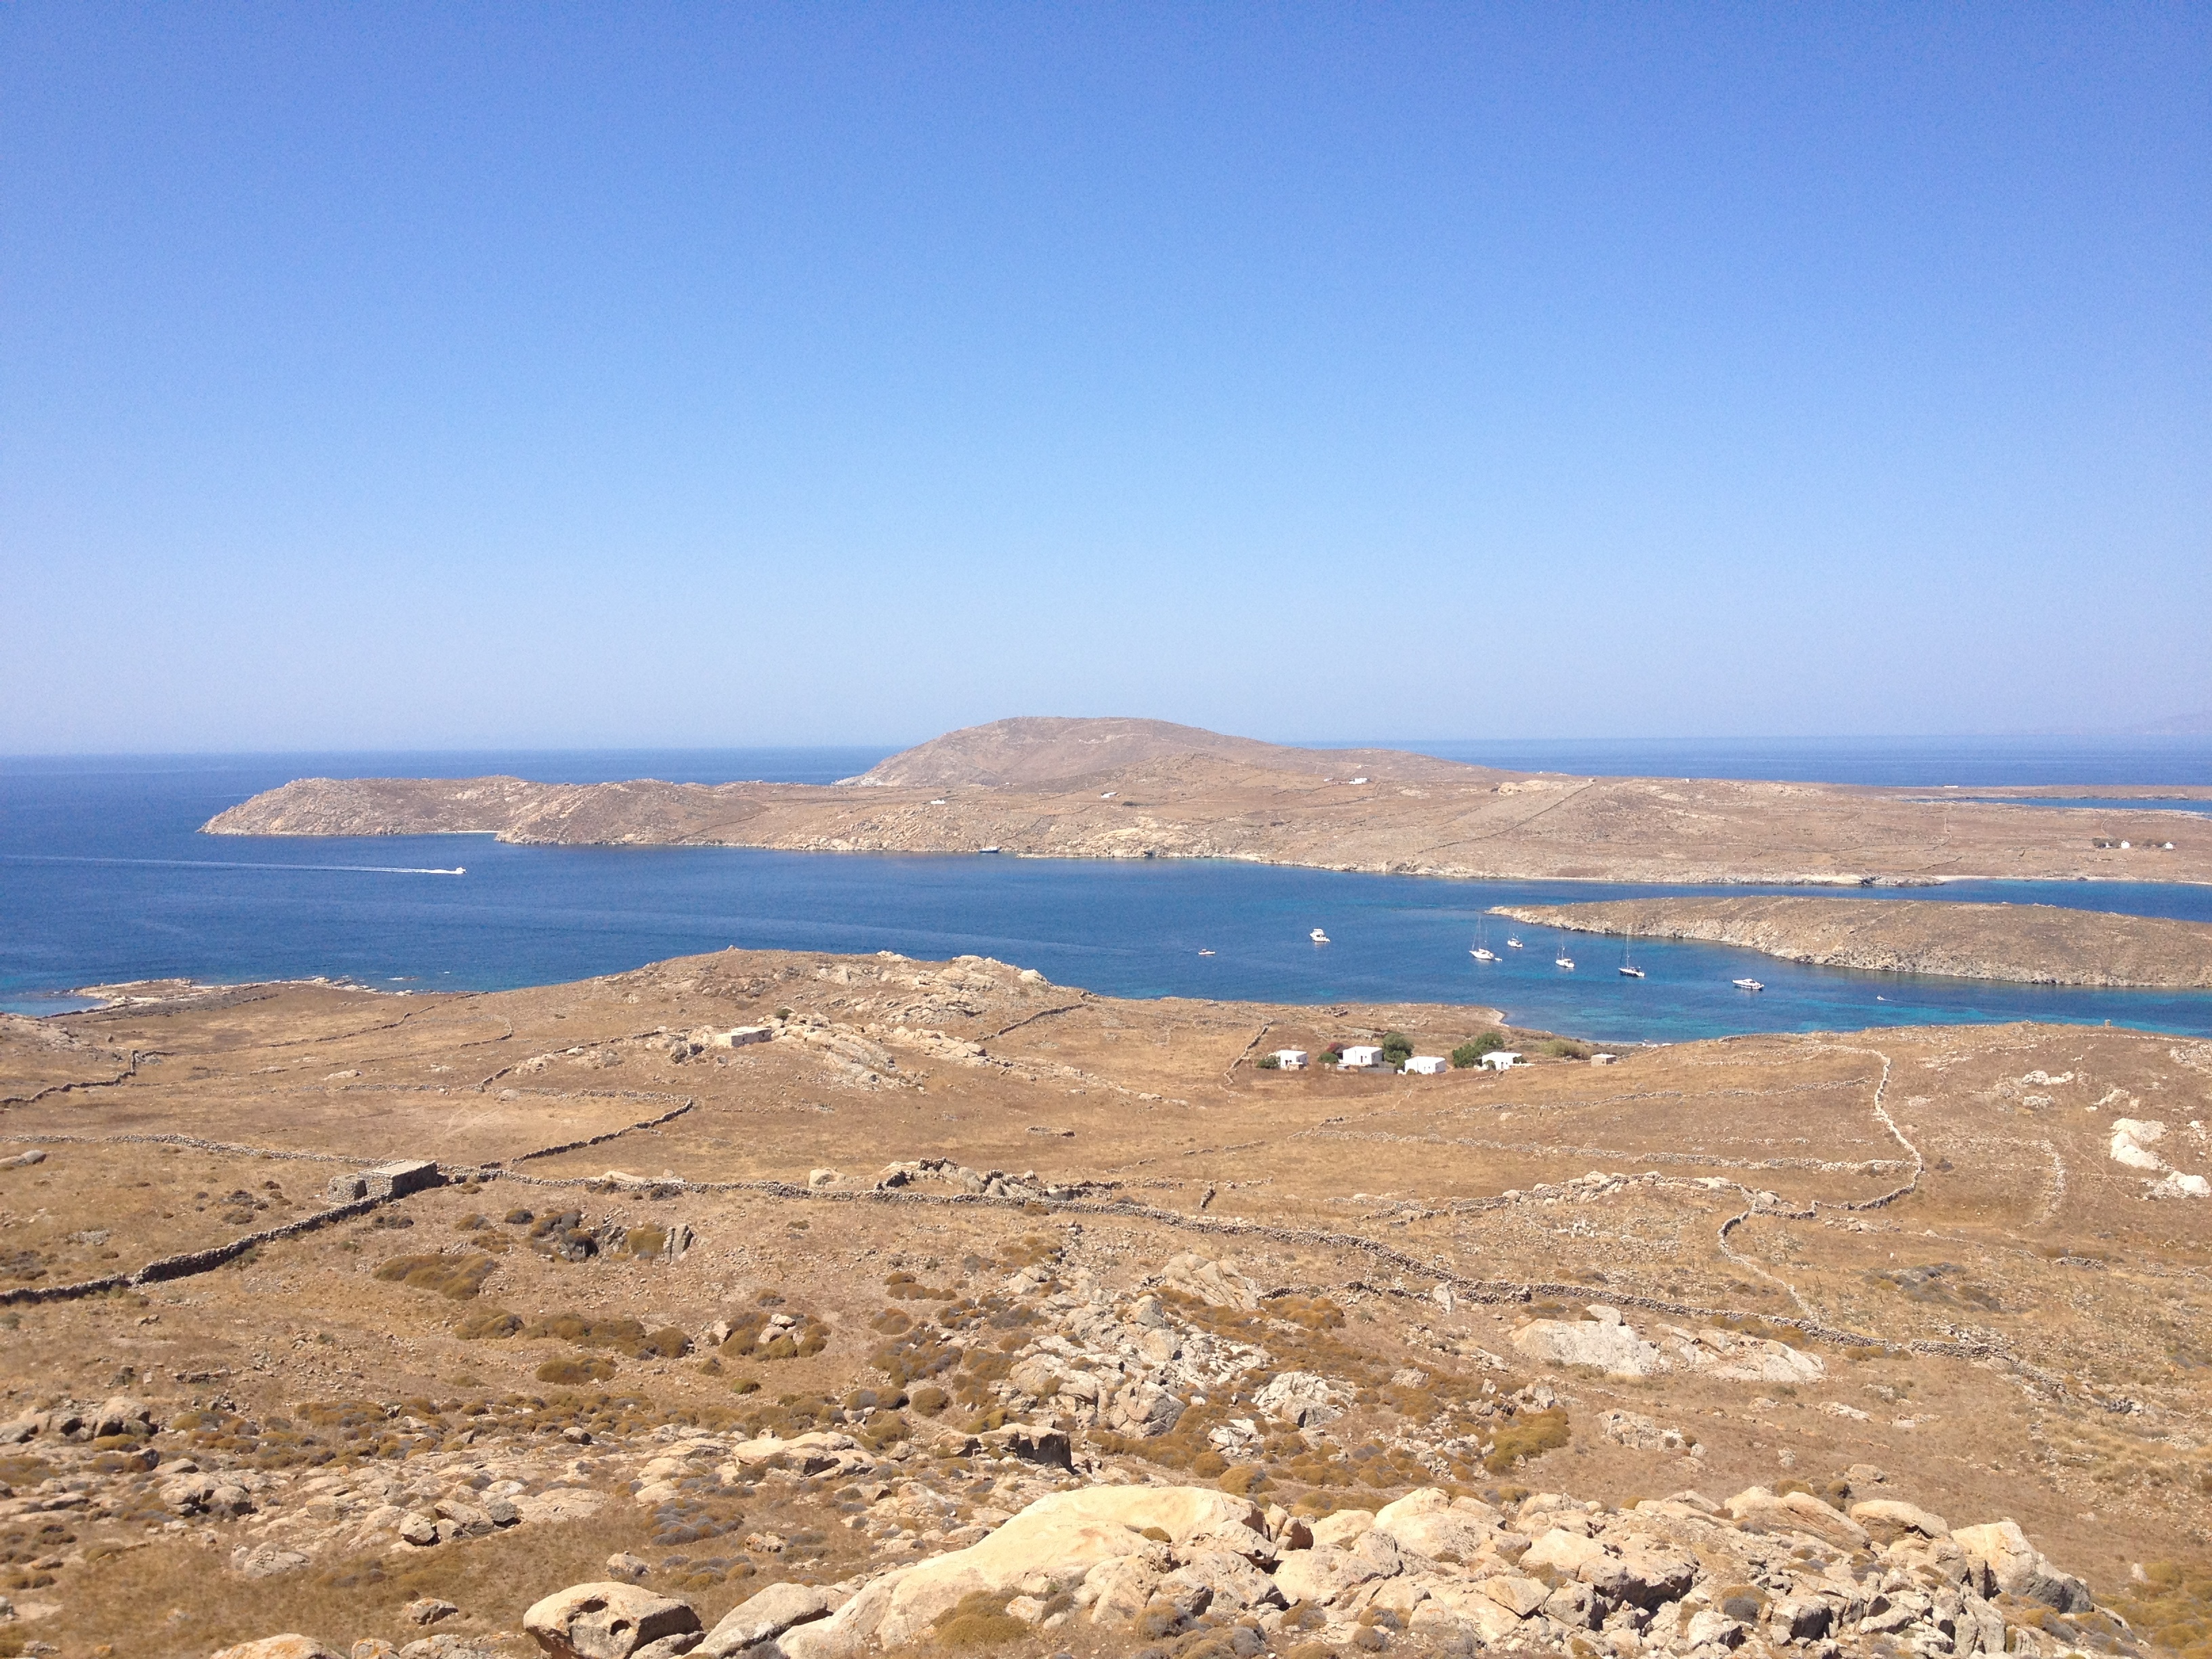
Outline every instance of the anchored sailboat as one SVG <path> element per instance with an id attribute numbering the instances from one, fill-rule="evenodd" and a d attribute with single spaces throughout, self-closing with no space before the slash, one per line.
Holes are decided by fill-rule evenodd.
<path id="1" fill-rule="evenodd" d="M 1476 939 L 1470 951 L 1471 957 L 1479 961 L 1489 962 L 1498 960 L 1497 955 L 1487 948 L 1486 933 L 1486 921 L 1479 919 Z"/>
<path id="2" fill-rule="evenodd" d="M 1555 965 L 1568 970 L 1572 970 L 1576 965 L 1572 957 L 1569 955 L 1565 942 L 1564 931 L 1559 935 L 1559 954 L 1555 958 Z"/>
<path id="3" fill-rule="evenodd" d="M 1641 979 L 1646 975 L 1641 968 L 1632 965 L 1630 955 L 1632 940 L 1633 927 L 1631 923 L 1625 939 L 1623 958 L 1617 972 L 1622 975 Z"/>

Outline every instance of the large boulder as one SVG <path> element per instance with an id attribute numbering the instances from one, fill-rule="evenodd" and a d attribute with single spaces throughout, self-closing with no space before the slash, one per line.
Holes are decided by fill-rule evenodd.
<path id="1" fill-rule="evenodd" d="M 1341 1414 L 1341 1407 L 1354 1398 L 1352 1390 L 1316 1374 L 1290 1370 L 1278 1374 L 1255 1393 L 1254 1406 L 1268 1415 L 1303 1427 L 1323 1425 Z"/>
<path id="2" fill-rule="evenodd" d="M 1868 1531 L 1854 1520 L 1807 1492 L 1775 1493 L 1764 1487 L 1753 1487 L 1728 1499 L 1723 1507 L 1739 1525 L 1757 1527 L 1768 1531 L 1794 1531 L 1812 1536 L 1835 1547 L 1851 1550 L 1866 1547 L 1870 1541 Z"/>
<path id="3" fill-rule="evenodd" d="M 1081 1587 L 1099 1590 L 1092 1616 L 1104 1617 L 1150 1591 L 1167 1565 L 1164 1549 L 1146 1533 L 1164 1534 L 1176 1555 L 1188 1563 L 1212 1550 L 1252 1562 L 1273 1562 L 1279 1550 L 1266 1533 L 1263 1514 L 1249 1501 L 1205 1487 L 1102 1486 L 1048 1495 L 975 1544 L 876 1580 L 830 1618 L 789 1631 L 780 1642 L 789 1659 L 846 1659 L 872 1643 L 887 1649 L 914 1641 L 927 1632 L 933 1620 L 971 1595 L 1019 1592 L 1042 1598 Z"/>
<path id="4" fill-rule="evenodd" d="M 145 1436 L 155 1432 L 158 1425 L 152 1407 L 145 1401 L 133 1397 L 119 1395 L 112 1397 L 88 1414 L 90 1431 L 94 1437 L 118 1435 Z"/>
<path id="5" fill-rule="evenodd" d="M 1466 1562 L 1498 1532 L 1502 1518 L 1498 1512 L 1474 1498 L 1454 1501 L 1435 1488 L 1419 1489 L 1378 1510 L 1374 1516 L 1374 1527 L 1389 1534 L 1403 1550 L 1433 1560 Z"/>
<path id="6" fill-rule="evenodd" d="M 1245 1313 L 1257 1310 L 1260 1300 L 1258 1290 L 1252 1281 L 1224 1262 L 1210 1260 L 1186 1251 L 1170 1259 L 1161 1274 L 1161 1282 L 1169 1287 L 1182 1291 L 1211 1305 L 1229 1307 Z"/>
<path id="7" fill-rule="evenodd" d="M 1114 1401 L 1113 1419 L 1127 1432 L 1139 1437 L 1155 1437 L 1167 1434 L 1176 1427 L 1185 1409 L 1183 1402 L 1173 1394 L 1146 1382 L 1132 1382 Z"/>
<path id="8" fill-rule="evenodd" d="M 694 1651 L 710 1659 L 722 1659 L 755 1644 L 778 1638 L 797 1626 L 822 1619 L 830 1612 L 830 1599 L 818 1588 L 787 1583 L 769 1584 L 726 1613 Z"/>
<path id="9" fill-rule="evenodd" d="M 2087 1588 L 2081 1580 L 2063 1573 L 2033 1547 L 2017 1523 L 2008 1519 L 1953 1530 L 1951 1540 L 1984 1571 L 1996 1591 L 2039 1602 L 2062 1612 L 2086 1611 L 2094 1605 Z"/>
<path id="10" fill-rule="evenodd" d="M 1511 1344 L 1530 1358 L 1557 1364 L 1588 1366 L 1617 1376 L 1645 1376 L 1668 1369 L 1668 1360 L 1657 1346 L 1639 1337 L 1632 1326 L 1619 1322 L 1536 1320 L 1512 1333 Z"/>
<path id="11" fill-rule="evenodd" d="M 1863 1528 L 1874 1542 L 1886 1546 L 1902 1538 L 1942 1539 L 1949 1536 L 1949 1526 L 1942 1517 L 1907 1503 L 1889 1499 L 1873 1499 L 1853 1504 L 1849 1511 L 1851 1519 Z"/>
<path id="12" fill-rule="evenodd" d="M 629 1583 L 611 1581 L 575 1585 L 532 1604 L 525 1614 L 524 1627 L 544 1651 L 557 1659 L 658 1659 L 689 1651 L 700 1642 L 701 1621 L 690 1604 Z"/>
<path id="13" fill-rule="evenodd" d="M 317 1640 L 298 1633 L 287 1633 L 261 1638 L 220 1650 L 210 1656 L 210 1659 L 340 1659 L 340 1656 Z"/>
<path id="14" fill-rule="evenodd" d="M 1275 1586 L 1286 1602 L 1329 1603 L 1358 1586 L 1394 1575 L 1396 1564 L 1378 1559 L 1376 1554 L 1359 1548 L 1320 1545 L 1286 1555 L 1274 1575 Z"/>
<path id="15" fill-rule="evenodd" d="M 1654 1609 L 1687 1593 L 1698 1571 L 1695 1559 L 1656 1540 L 1638 1537 L 1624 1539 L 1619 1547 L 1566 1528 L 1554 1528 L 1537 1538 L 1518 1563 L 1524 1573 L 1548 1568 L 1555 1577 L 1579 1581 L 1613 1601 Z"/>

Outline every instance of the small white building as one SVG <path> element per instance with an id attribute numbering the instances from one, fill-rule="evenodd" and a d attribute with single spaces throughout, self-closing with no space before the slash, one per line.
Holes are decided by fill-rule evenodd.
<path id="1" fill-rule="evenodd" d="M 1609 1053 L 1595 1053 L 1590 1057 L 1590 1063 L 1595 1066 L 1610 1066 L 1615 1063 L 1618 1057 Z"/>
<path id="2" fill-rule="evenodd" d="M 1443 1056 L 1418 1055 L 1409 1057 L 1401 1068 L 1402 1073 L 1420 1075 L 1437 1075 L 1444 1073 L 1448 1067 L 1448 1061 Z"/>
<path id="3" fill-rule="evenodd" d="M 1307 1051 L 1292 1048 L 1285 1048 L 1273 1051 L 1272 1057 L 1281 1069 L 1304 1069 L 1308 1066 L 1309 1056 Z"/>
<path id="4" fill-rule="evenodd" d="M 1517 1052 L 1498 1049 L 1491 1051 L 1482 1055 L 1480 1062 L 1483 1066 L 1499 1072 L 1509 1070 L 1520 1060 L 1521 1056 Z"/>
<path id="5" fill-rule="evenodd" d="M 1377 1045 L 1346 1045 L 1342 1050 L 1340 1064 L 1343 1068 L 1368 1068 L 1378 1066 L 1382 1063 L 1382 1048 Z"/>

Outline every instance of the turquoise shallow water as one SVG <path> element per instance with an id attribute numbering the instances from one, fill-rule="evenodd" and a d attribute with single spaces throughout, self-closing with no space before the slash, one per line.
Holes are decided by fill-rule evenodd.
<path id="1" fill-rule="evenodd" d="M 331 975 L 386 988 L 495 988 L 570 979 L 724 945 L 997 957 L 1106 994 L 1300 1001 L 1418 1000 L 1499 1006 L 1513 1021 L 1622 1043 L 1760 1031 L 2024 1019 L 2112 1024 L 2212 1035 L 2212 993 L 2100 992 L 1809 969 L 1717 946 L 1639 943 L 1640 981 L 1618 975 L 1619 941 L 1571 937 L 1573 974 L 1553 967 L 1557 936 L 1522 931 L 1523 951 L 1504 949 L 1509 923 L 1487 923 L 1500 963 L 1477 964 L 1468 952 L 1488 907 L 1700 890 L 1588 883 L 1470 884 L 1284 869 L 1216 861 L 1132 863 L 783 854 L 729 849 L 512 848 L 483 837 L 216 841 L 193 832 L 214 811 L 295 775 L 429 771 L 424 758 L 347 756 L 152 762 L 13 763 L 0 769 L 0 1007 L 57 1012 L 54 994 L 90 983 L 172 975 L 222 981 Z M 446 775 L 505 769 L 542 777 L 762 776 L 823 781 L 861 769 L 875 751 L 782 751 L 715 756 L 436 757 Z M 1913 897 L 2054 902 L 2212 921 L 2212 890 L 2149 884 L 1961 884 Z M 1747 974 L 1769 988 L 1752 995 L 1729 982 Z M 1318 925 L 1334 942 L 1317 948 L 1306 937 Z M 408 873 L 460 866 L 465 877 Z"/>

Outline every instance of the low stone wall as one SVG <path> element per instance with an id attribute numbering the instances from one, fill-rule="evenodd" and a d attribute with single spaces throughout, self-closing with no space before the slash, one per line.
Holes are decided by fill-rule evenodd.
<path id="1" fill-rule="evenodd" d="M 379 1199 L 365 1199 L 315 1212 L 296 1220 L 240 1237 L 220 1245 L 161 1258 L 131 1272 L 62 1285 L 21 1288 L 0 1293 L 0 1305 L 60 1302 L 197 1274 L 225 1265 L 260 1244 L 295 1237 L 328 1224 L 369 1212 L 388 1200 Z"/>

